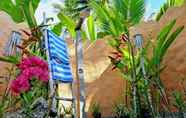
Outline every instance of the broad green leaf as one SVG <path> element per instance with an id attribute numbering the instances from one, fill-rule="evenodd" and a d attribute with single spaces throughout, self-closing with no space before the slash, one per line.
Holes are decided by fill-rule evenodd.
<path id="1" fill-rule="evenodd" d="M 19 5 L 21 4 L 17 4 L 17 1 L 15 5 L 12 1 L 13 0 L 0 0 L 0 11 L 3 11 L 10 15 L 10 16 L 16 23 L 20 23 L 24 21 L 25 20 L 24 17 L 23 13 L 20 6 Z"/>
<path id="2" fill-rule="evenodd" d="M 34 15 L 37 8 L 39 4 L 40 0 L 15 0 L 14 2 L 11 0 L 1 0 L 0 3 L 0 11 L 3 11 L 7 13 L 14 21 L 14 22 L 19 23 L 26 21 L 28 24 L 30 28 L 32 28 L 36 26 L 37 25 L 36 22 L 35 17 Z"/>
<path id="3" fill-rule="evenodd" d="M 156 21 L 159 21 L 163 15 L 167 12 L 168 9 L 172 7 L 179 6 L 183 5 L 185 2 L 185 0 L 167 0 L 166 3 L 164 3 L 162 7 L 160 9 L 156 16 Z"/>
<path id="4" fill-rule="evenodd" d="M 177 28 L 176 31 L 171 34 L 167 40 L 166 40 L 161 48 L 160 59 L 162 60 L 167 51 L 170 46 L 176 39 L 179 34 L 183 31 L 184 27 L 184 26 Z"/>
<path id="5" fill-rule="evenodd" d="M 171 22 L 166 26 L 162 29 L 162 32 L 161 30 L 157 38 L 157 44 L 155 50 L 154 49 L 153 62 L 155 64 L 159 64 L 161 59 L 160 60 L 160 56 L 162 45 L 165 43 L 163 42 L 167 40 L 166 39 L 168 36 L 170 32 L 173 28 L 176 22 L 176 20 L 174 20 Z"/>
<path id="6" fill-rule="evenodd" d="M 23 10 L 24 16 L 30 28 L 33 28 L 37 26 L 36 20 L 34 15 L 35 13 L 34 14 L 34 9 L 32 5 L 32 1 L 25 1 L 23 6 Z"/>
<path id="7" fill-rule="evenodd" d="M 76 26 L 75 22 L 69 17 L 61 13 L 59 14 L 58 15 L 59 20 L 60 19 L 64 26 L 66 26 L 66 27 L 70 33 L 73 38 L 77 37 L 76 36 L 75 28 Z"/>
<path id="8" fill-rule="evenodd" d="M 52 30 L 55 34 L 59 36 L 61 34 L 61 30 L 62 30 L 63 25 L 60 21 L 60 23 L 56 24 L 53 28 Z"/>
<path id="9" fill-rule="evenodd" d="M 93 16 L 92 15 L 88 17 L 87 22 L 87 30 L 89 31 L 87 31 L 89 38 L 91 41 L 95 41 L 97 38 L 97 37 L 96 33 L 97 35 L 95 27 L 94 20 Z"/>

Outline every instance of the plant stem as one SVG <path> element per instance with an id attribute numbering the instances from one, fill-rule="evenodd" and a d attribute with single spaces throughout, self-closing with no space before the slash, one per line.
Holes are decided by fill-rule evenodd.
<path id="1" fill-rule="evenodd" d="M 136 72 L 135 59 L 134 54 L 133 47 L 129 39 L 128 42 L 129 54 L 131 54 L 131 56 L 130 56 L 132 60 L 130 61 L 132 62 L 131 65 L 132 71 L 131 75 L 132 81 L 132 87 L 131 85 L 132 89 L 133 103 L 134 117 L 134 118 L 138 118 L 136 117 L 140 116 L 139 107 L 140 109 L 140 103 L 138 97 L 137 90 L 137 86 L 136 82 L 137 82 L 136 76 Z M 129 38 L 129 35 L 128 36 Z"/>

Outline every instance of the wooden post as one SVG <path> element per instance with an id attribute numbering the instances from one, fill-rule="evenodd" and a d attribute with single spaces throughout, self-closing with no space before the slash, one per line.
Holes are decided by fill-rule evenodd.
<path id="1" fill-rule="evenodd" d="M 54 81 L 52 79 L 52 74 L 50 70 L 49 71 L 49 77 L 50 75 L 49 83 L 50 91 L 49 98 L 51 99 L 51 103 L 50 112 L 52 116 L 53 116 L 57 115 L 56 104 L 57 104 L 54 94 L 55 96 L 55 90 Z M 50 65 L 50 58 L 49 60 L 50 57 L 49 52 L 47 48 L 48 48 L 48 37 L 47 30 L 45 27 L 43 31 L 44 33 L 45 47 L 46 52 L 48 60 L 49 68 L 51 68 Z M 46 15 L 47 14 L 43 13 L 43 21 L 45 26 L 47 24 L 46 19 Z"/>

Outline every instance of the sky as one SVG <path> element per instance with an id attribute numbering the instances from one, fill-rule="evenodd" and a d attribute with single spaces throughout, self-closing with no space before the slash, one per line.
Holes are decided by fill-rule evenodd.
<path id="1" fill-rule="evenodd" d="M 42 20 L 43 18 L 43 12 L 46 12 L 47 17 L 52 17 L 56 20 L 53 22 L 58 22 L 57 15 L 56 17 L 57 13 L 55 10 L 54 10 L 52 5 L 55 3 L 59 3 L 62 4 L 64 0 L 41 0 L 41 2 L 37 10 L 35 16 L 36 14 L 37 22 L 40 23 L 44 20 Z M 146 7 L 145 20 L 147 20 L 151 15 L 152 14 L 158 11 L 160 7 L 166 0 L 146 0 Z"/>
<path id="2" fill-rule="evenodd" d="M 164 4 L 166 0 L 146 0 L 146 10 L 145 17 L 146 19 L 150 17 L 153 13 L 157 12 L 163 4 L 163 2 Z"/>

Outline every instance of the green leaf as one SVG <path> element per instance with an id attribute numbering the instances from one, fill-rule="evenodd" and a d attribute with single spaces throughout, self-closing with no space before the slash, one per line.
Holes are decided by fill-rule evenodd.
<path id="1" fill-rule="evenodd" d="M 59 12 L 58 17 L 64 25 L 65 27 L 66 25 L 66 27 L 70 33 L 73 38 L 77 37 L 76 36 L 75 28 L 76 26 L 75 22 L 69 17 L 61 13 L 60 14 Z"/>
<path id="2" fill-rule="evenodd" d="M 167 40 L 166 40 L 161 48 L 160 59 L 162 60 L 167 51 L 170 46 L 176 39 L 179 34 L 183 31 L 184 27 L 185 26 L 182 26 L 178 28 L 175 30 L 176 31 L 172 33 Z"/>
<path id="3" fill-rule="evenodd" d="M 24 16 L 30 28 L 34 28 L 38 26 L 37 25 L 36 20 L 34 15 L 35 15 L 34 7 L 33 6 L 32 1 L 28 1 L 26 0 L 23 5 L 23 10 Z"/>
<path id="4" fill-rule="evenodd" d="M 97 37 L 96 33 L 97 35 L 94 22 L 94 19 L 92 15 L 90 15 L 87 20 L 87 27 L 88 31 L 87 31 L 89 38 L 91 41 L 95 41 L 97 38 Z"/>
<path id="5" fill-rule="evenodd" d="M 16 2 L 16 4 L 13 3 L 12 0 L 0 0 L 0 11 L 3 11 L 10 15 L 10 16 L 16 23 L 20 23 L 24 21 L 25 20 L 24 17 L 23 13 L 20 6 L 18 5 L 21 5 Z"/>
<path id="6" fill-rule="evenodd" d="M 57 24 L 53 27 L 52 31 L 55 33 L 55 34 L 59 36 L 61 33 L 61 31 L 63 26 L 61 22 Z"/>
<path id="7" fill-rule="evenodd" d="M 19 61 L 18 57 L 13 56 L 9 56 L 3 57 L 1 55 L 0 60 L 0 61 L 8 63 L 16 64 L 20 62 Z"/>
<path id="8" fill-rule="evenodd" d="M 166 40 L 166 39 L 168 36 L 170 32 L 173 28 L 176 22 L 176 20 L 171 21 L 167 26 L 165 26 L 162 30 L 162 32 L 161 30 L 157 38 L 157 44 L 155 50 L 154 48 L 153 61 L 154 64 L 159 64 L 161 59 L 160 58 L 160 54 L 162 50 L 161 49 L 163 45 Z"/>
<path id="9" fill-rule="evenodd" d="M 160 9 L 156 16 L 156 21 L 159 21 L 163 15 L 167 12 L 168 9 L 172 7 L 179 6 L 183 5 L 185 2 L 185 0 L 167 0 L 167 2 L 163 4 L 163 5 Z"/>
<path id="10" fill-rule="evenodd" d="M 36 20 L 34 15 L 37 8 L 39 4 L 40 0 L 15 0 L 13 3 L 12 0 L 1 0 L 0 3 L 0 11 L 4 11 L 5 12 L 17 23 L 21 23 L 25 21 L 25 19 L 28 24 L 30 28 L 32 28 L 36 26 L 37 24 L 36 25 Z"/>
<path id="11" fill-rule="evenodd" d="M 142 17 L 143 17 L 145 11 L 144 0 L 113 0 L 111 3 L 113 4 L 108 7 L 109 6 L 104 6 L 100 4 L 93 0 L 91 0 L 89 4 L 89 7 L 91 7 L 95 13 L 97 17 L 96 17 L 98 22 L 100 22 L 101 30 L 102 32 L 106 32 L 109 36 L 110 34 L 115 37 L 118 37 L 121 33 L 126 32 L 126 30 L 127 28 L 136 24 L 140 22 Z"/>

